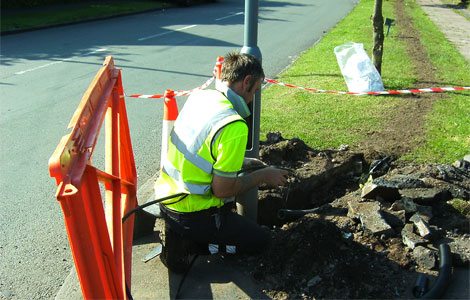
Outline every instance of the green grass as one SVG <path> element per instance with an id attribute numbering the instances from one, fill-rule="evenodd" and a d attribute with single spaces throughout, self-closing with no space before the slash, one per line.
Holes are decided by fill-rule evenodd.
<path id="1" fill-rule="evenodd" d="M 454 93 L 447 93 L 446 97 L 436 102 L 432 112 L 427 118 L 427 126 L 428 130 L 424 147 L 417 149 L 409 158 L 420 161 L 450 162 L 462 157 L 469 153 L 470 145 L 470 93 L 452 92 Z M 430 59 L 438 69 L 437 76 L 439 80 L 446 86 L 470 86 L 470 65 L 456 49 L 442 34 L 426 16 L 421 9 L 410 0 L 407 0 L 409 14 L 414 20 L 415 26 L 421 33 L 421 41 L 428 53 Z"/>
<path id="2" fill-rule="evenodd" d="M 92 3 L 84 3 L 76 5 L 63 6 L 59 9 L 53 8 L 39 8 L 35 10 L 25 8 L 24 12 L 18 12 L 7 14 L 2 12 L 1 23 L 1 28 L 2 32 L 12 30 L 35 28 L 37 27 L 51 25 L 67 23 L 77 21 L 92 19 L 99 17 L 111 16 L 120 13 L 127 13 L 143 11 L 153 9 L 157 9 L 170 6 L 168 3 L 161 1 L 143 1 L 114 2 Z"/>
<path id="3" fill-rule="evenodd" d="M 273 85 L 263 91 L 261 126 L 260 137 L 271 131 L 280 131 L 285 138 L 299 137 L 311 146 L 318 149 L 335 148 L 343 144 L 356 145 L 367 136 L 367 132 L 381 130 L 387 123 L 387 112 L 407 99 L 395 96 L 357 96 L 317 93 Z M 373 11 L 374 0 L 362 0 L 348 16 L 336 26 L 316 45 L 307 51 L 285 72 L 278 77 L 279 81 L 299 86 L 338 91 L 347 91 L 347 87 L 338 66 L 333 48 L 349 41 L 363 43 L 367 52 L 371 55 L 372 41 L 372 28 L 370 17 Z M 426 145 L 407 158 L 421 161 L 452 161 L 463 156 L 469 147 L 469 92 L 452 93 L 444 100 L 438 103 L 428 119 L 429 132 Z M 460 54 L 442 36 L 435 33 L 437 29 L 427 19 L 418 7 L 413 6 L 414 1 L 408 1 L 411 6 L 420 31 L 431 31 L 430 35 L 426 32 L 423 42 L 430 53 L 431 60 L 439 67 L 439 77 L 442 82 L 459 86 L 470 84 L 469 67 Z M 382 78 L 386 89 L 402 89 L 413 88 L 417 79 L 413 72 L 413 62 L 406 54 L 406 47 L 404 39 L 395 39 L 399 31 L 399 26 L 392 26 L 389 37 L 385 37 L 382 70 Z M 393 1 L 383 1 L 383 16 L 394 19 Z"/>
<path id="4" fill-rule="evenodd" d="M 387 122 L 382 117 L 384 111 L 391 109 L 400 100 L 395 97 L 371 97 L 317 93 L 277 86 L 272 86 L 263 92 L 263 99 L 261 127 L 261 137 L 270 131 L 280 130 L 285 138 L 299 137 L 312 147 L 321 149 L 326 148 L 337 147 L 342 144 L 354 144 L 365 137 L 365 132 L 379 129 Z M 370 18 L 373 4 L 373 0 L 363 0 L 356 7 L 345 19 L 338 24 L 316 45 L 307 51 L 284 73 L 279 76 L 280 81 L 306 87 L 340 91 L 347 91 L 347 87 L 343 78 L 333 51 L 335 47 L 350 41 L 362 43 L 369 54 L 372 46 L 372 33 Z M 405 54 L 405 45 L 392 41 L 388 36 L 384 43 L 383 80 L 387 88 L 394 89 L 406 86 L 412 86 L 416 79 L 412 73 L 404 74 L 400 72 L 410 61 Z M 384 2 L 383 15 L 394 19 L 390 2 Z M 391 30 L 391 36 L 396 35 L 398 30 L 395 25 Z"/>
<path id="5" fill-rule="evenodd" d="M 453 208 L 463 215 L 467 217 L 470 215 L 470 204 L 469 202 L 462 199 L 455 198 L 447 202 L 453 207 Z"/>

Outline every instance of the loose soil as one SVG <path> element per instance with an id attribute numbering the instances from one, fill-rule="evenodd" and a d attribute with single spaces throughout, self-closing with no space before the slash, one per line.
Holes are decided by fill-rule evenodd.
<path id="1" fill-rule="evenodd" d="M 267 141 L 261 144 L 260 158 L 270 164 L 296 169 L 286 188 L 279 190 L 260 189 L 260 212 L 257 221 L 270 227 L 273 240 L 273 244 L 269 251 L 258 257 L 248 259 L 247 271 L 263 286 L 266 295 L 274 299 L 348 299 L 352 298 L 401 299 L 413 298 L 412 288 L 419 273 L 429 274 L 432 285 L 438 274 L 438 265 L 430 269 L 423 269 L 415 260 L 411 249 L 405 245 L 399 231 L 395 234 L 374 234 L 364 228 L 359 220 L 348 216 L 348 201 L 362 201 L 360 183 L 362 179 L 353 165 L 357 162 L 357 154 L 361 155 L 362 166 L 367 172 L 372 162 L 389 156 L 391 161 L 382 175 L 392 172 L 404 174 L 421 174 L 427 171 L 432 173 L 441 167 L 397 164 L 392 160 L 410 152 L 424 142 L 425 131 L 424 124 L 426 114 L 430 112 L 434 101 L 446 97 L 445 94 L 429 93 L 425 94 L 399 96 L 402 101 L 394 110 L 388 111 L 385 117 L 389 121 L 382 131 L 369 132 L 367 138 L 358 144 L 338 150 L 316 150 L 310 148 L 298 139 L 284 140 L 280 134 L 270 134 Z M 435 70 L 420 42 L 419 33 L 412 26 L 412 21 L 405 11 L 403 1 L 397 0 L 395 4 L 397 23 L 401 30 L 399 38 L 406 40 L 407 50 L 416 65 L 413 71 L 418 77 L 417 87 L 440 86 L 434 75 Z M 463 215 L 447 207 L 444 203 L 433 207 L 434 220 L 430 222 L 440 232 L 441 237 L 469 238 L 469 214 Z M 314 189 L 294 189 L 300 178 L 305 178 L 310 174 L 319 174 L 337 164 L 352 160 L 349 173 L 341 177 L 337 174 L 330 174 L 329 178 L 336 178 L 340 180 L 324 180 Z M 317 211 L 296 219 L 280 222 L 272 212 L 285 207 L 299 209 L 318 207 Z M 446 180 L 444 184 L 455 185 L 456 189 L 462 188 L 462 183 Z M 466 191 L 461 197 L 468 202 L 470 197 Z M 381 203 L 385 208 L 391 204 Z M 468 191 L 468 182 L 464 190 Z M 274 207 L 270 213 L 268 207 Z"/>

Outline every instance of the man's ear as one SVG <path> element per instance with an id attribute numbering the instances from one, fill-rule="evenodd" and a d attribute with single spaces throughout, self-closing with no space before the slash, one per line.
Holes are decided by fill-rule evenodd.
<path id="1" fill-rule="evenodd" d="M 243 90 L 246 91 L 250 91 L 252 87 L 252 75 L 247 75 L 243 80 Z"/>

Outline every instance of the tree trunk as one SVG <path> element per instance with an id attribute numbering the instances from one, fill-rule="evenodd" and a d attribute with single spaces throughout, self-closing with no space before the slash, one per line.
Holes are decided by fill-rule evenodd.
<path id="1" fill-rule="evenodd" d="M 375 0 L 373 19 L 373 52 L 373 63 L 380 75 L 381 73 L 382 60 L 383 52 L 384 30 L 383 28 L 384 22 L 382 12 L 382 0 Z"/>

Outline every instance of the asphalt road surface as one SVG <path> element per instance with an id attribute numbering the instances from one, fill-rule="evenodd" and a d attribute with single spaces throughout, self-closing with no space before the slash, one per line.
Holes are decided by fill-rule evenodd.
<path id="1" fill-rule="evenodd" d="M 244 37 L 244 0 L 221 0 L 217 3 L 199 5 L 187 8 L 176 8 L 117 18 L 5 36 L 1 36 L 0 108 L 0 298 L 5 299 L 53 299 L 73 264 L 59 203 L 55 199 L 56 185 L 54 179 L 49 177 L 48 160 L 62 136 L 69 132 L 65 130 L 82 96 L 107 56 L 112 55 L 118 68 L 122 68 L 123 83 L 126 94 L 162 94 L 165 89 L 185 90 L 197 87 L 210 78 L 217 57 L 242 48 Z M 287 1 L 260 1 L 259 16 L 258 43 L 263 56 L 263 63 L 267 77 L 273 77 L 287 67 L 300 53 L 313 45 L 354 7 L 356 0 L 299 0 Z M 149 180 L 159 167 L 162 111 L 162 101 L 127 98 L 127 109 L 139 181 L 139 185 Z M 103 159 L 97 154 L 93 164 L 99 167 Z M 180 108 L 186 98 L 179 98 Z"/>

